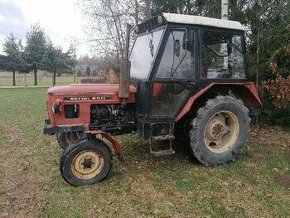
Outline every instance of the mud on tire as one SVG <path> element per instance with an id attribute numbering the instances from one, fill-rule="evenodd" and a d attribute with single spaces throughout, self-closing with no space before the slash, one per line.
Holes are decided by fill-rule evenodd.
<path id="1" fill-rule="evenodd" d="M 217 96 L 216 98 L 208 100 L 205 105 L 205 106 L 199 109 L 196 116 L 192 121 L 192 128 L 190 132 L 191 148 L 196 158 L 203 164 L 207 166 L 214 166 L 234 160 L 235 157 L 240 151 L 244 145 L 249 135 L 249 129 L 250 119 L 248 115 L 248 108 L 244 106 L 242 101 L 232 96 Z"/>

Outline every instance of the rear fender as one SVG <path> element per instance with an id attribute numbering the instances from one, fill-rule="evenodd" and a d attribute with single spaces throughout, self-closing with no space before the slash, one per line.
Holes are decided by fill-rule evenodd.
<path id="1" fill-rule="evenodd" d="M 175 119 L 175 123 L 179 121 L 191 112 L 192 108 L 209 93 L 228 93 L 230 90 L 237 98 L 241 99 L 248 108 L 260 108 L 262 107 L 262 103 L 259 97 L 259 95 L 256 87 L 254 83 L 253 82 L 249 82 L 247 83 L 212 83 L 199 91 L 193 96 L 189 98 L 189 99 L 185 105 L 179 113 Z"/>

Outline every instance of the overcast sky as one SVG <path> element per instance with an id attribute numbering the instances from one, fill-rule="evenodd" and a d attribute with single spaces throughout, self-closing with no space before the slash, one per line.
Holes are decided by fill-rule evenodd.
<path id="1" fill-rule="evenodd" d="M 3 49 L 2 45 L 6 37 L 12 32 L 19 38 L 25 39 L 26 34 L 34 23 L 39 22 L 55 45 L 59 45 L 66 49 L 72 41 L 77 42 L 77 47 L 78 55 L 88 53 L 88 49 L 85 45 L 84 35 L 83 31 L 84 21 L 80 7 L 78 5 L 78 0 L 0 0 L 0 52 L 1 54 Z"/>

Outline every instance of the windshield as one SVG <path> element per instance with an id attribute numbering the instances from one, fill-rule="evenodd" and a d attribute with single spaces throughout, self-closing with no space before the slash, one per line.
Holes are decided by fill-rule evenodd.
<path id="1" fill-rule="evenodd" d="M 147 34 L 140 36 L 138 36 L 136 40 L 130 56 L 131 66 L 131 78 L 140 79 L 147 79 L 150 72 L 151 67 L 154 58 L 158 49 L 159 44 L 161 40 L 162 32 L 163 34 L 164 29 L 153 32 L 151 32 Z"/>

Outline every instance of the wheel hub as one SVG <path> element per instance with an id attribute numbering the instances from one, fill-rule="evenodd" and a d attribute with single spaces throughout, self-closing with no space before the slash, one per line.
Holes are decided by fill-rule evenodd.
<path id="1" fill-rule="evenodd" d="M 224 131 L 224 125 L 221 123 L 216 123 L 212 126 L 211 131 L 211 135 L 212 137 L 217 139 L 218 138 L 222 136 Z"/>
<path id="2" fill-rule="evenodd" d="M 224 152 L 234 145 L 236 141 L 239 134 L 239 125 L 237 117 L 231 112 L 229 111 L 221 111 L 215 114 L 209 119 L 204 131 L 204 140 L 206 145 L 208 149 L 216 153 L 220 153 Z"/>
<path id="3" fill-rule="evenodd" d="M 80 163 L 83 165 L 83 169 L 90 168 L 91 168 L 94 163 L 92 160 L 92 158 L 88 158 L 88 159 L 85 158 L 83 162 L 84 163 Z"/>
<path id="4" fill-rule="evenodd" d="M 104 161 L 103 157 L 94 151 L 83 151 L 75 157 L 71 165 L 72 172 L 73 172 L 75 176 L 81 179 L 89 179 L 94 177 L 99 174 L 102 170 L 104 166 Z"/>

